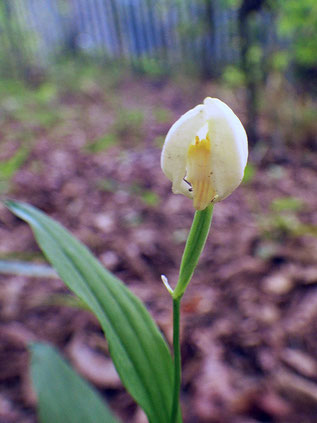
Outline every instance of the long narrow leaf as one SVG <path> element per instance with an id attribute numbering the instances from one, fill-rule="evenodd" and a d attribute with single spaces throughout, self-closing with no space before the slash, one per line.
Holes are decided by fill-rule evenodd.
<path id="1" fill-rule="evenodd" d="M 32 380 L 38 399 L 38 406 L 39 418 L 42 423 L 55 423 L 59 422 L 68 423 L 117 423 L 119 422 L 112 414 L 98 393 L 83 379 L 73 370 L 54 348 L 46 344 L 40 343 L 36 343 L 31 346 L 31 374 Z"/>
<path id="2" fill-rule="evenodd" d="M 166 423 L 169 419 L 172 394 L 172 360 L 166 343 L 150 315 L 140 300 L 131 293 L 124 284 L 105 269 L 101 265 L 87 249 L 59 224 L 34 207 L 23 203 L 8 201 L 6 204 L 11 211 L 30 224 L 37 240 L 46 256 L 67 286 L 85 302 L 98 318 L 107 338 L 111 355 L 117 370 L 123 383 L 131 394 L 146 413 L 151 423 Z"/>

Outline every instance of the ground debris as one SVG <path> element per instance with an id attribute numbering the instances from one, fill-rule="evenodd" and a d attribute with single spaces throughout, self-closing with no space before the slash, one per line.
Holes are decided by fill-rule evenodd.
<path id="1" fill-rule="evenodd" d="M 307 225 L 316 225 L 317 192 L 316 169 L 301 162 L 291 149 L 284 151 L 285 166 L 273 163 L 274 149 L 261 160 L 254 177 L 223 202 L 215 206 L 212 229 L 195 275 L 183 299 L 181 324 L 183 363 L 183 380 L 182 399 L 185 423 L 283 423 L 316 423 L 317 403 L 316 325 L 317 309 L 317 238 L 307 233 Z M 143 300 L 170 344 L 172 340 L 171 298 L 161 282 L 161 274 L 166 275 L 172 288 L 176 285 L 180 260 L 193 215 L 190 199 L 172 194 L 170 182 L 160 172 L 160 144 L 172 121 L 217 88 L 208 84 L 184 94 L 183 89 L 169 83 L 163 83 L 158 87 L 130 79 L 116 88 L 116 104 L 107 94 L 100 96 L 62 96 L 60 102 L 71 111 L 69 118 L 50 129 L 39 128 L 29 158 L 13 178 L 10 196 L 40 208 L 65 226 L 91 249 L 104 265 L 127 284 L 135 294 Z M 61 301 L 69 293 L 58 278 L 0 275 L 0 422 L 35 423 L 35 401 L 28 376 L 29 366 L 27 344 L 35 340 L 47 341 L 55 345 L 85 377 L 98 386 L 122 420 L 143 423 L 145 417 L 122 387 L 111 363 L 105 340 L 96 319 L 78 303 Z M 0 259 L 46 263 L 29 228 L 0 205 Z M 145 116 L 139 139 L 131 135 L 125 126 L 120 128 L 120 136 L 113 134 L 116 108 L 120 102 L 140 109 Z M 298 196 L 306 207 L 283 220 L 271 211 L 275 200 Z M 92 150 L 95 141 L 110 134 L 115 138 L 115 143 L 93 155 Z M 170 110 L 170 122 L 156 122 L 151 112 L 159 106 Z M 309 151 L 311 162 L 317 162 L 316 152 Z M 296 220 L 296 228 L 289 225 Z"/>

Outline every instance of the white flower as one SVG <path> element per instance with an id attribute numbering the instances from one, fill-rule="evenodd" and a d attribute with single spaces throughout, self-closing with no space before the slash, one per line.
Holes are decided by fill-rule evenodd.
<path id="1" fill-rule="evenodd" d="M 238 118 L 228 106 L 218 99 L 207 97 L 203 103 L 190 110 L 174 123 L 166 137 L 161 156 L 161 166 L 164 173 L 172 182 L 172 191 L 177 194 L 183 194 L 192 199 L 195 209 L 203 210 L 212 202 L 217 202 L 222 200 L 232 193 L 240 184 L 243 177 L 248 155 L 248 149 L 247 136 L 242 124 Z"/>

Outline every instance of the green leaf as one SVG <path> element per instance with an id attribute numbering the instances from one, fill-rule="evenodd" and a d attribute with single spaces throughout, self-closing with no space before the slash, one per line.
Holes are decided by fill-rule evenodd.
<path id="1" fill-rule="evenodd" d="M 31 354 L 31 374 L 32 380 L 38 399 L 38 404 L 39 418 L 42 423 L 54 423 L 58 422 L 69 423 L 118 423 L 118 421 L 112 414 L 98 393 L 83 379 L 72 369 L 53 347 L 43 343 L 35 343 L 30 346 Z"/>
<path id="2" fill-rule="evenodd" d="M 84 301 L 97 317 L 106 335 L 111 355 L 122 382 L 133 397 L 146 413 L 151 423 L 166 423 L 169 419 L 171 405 L 173 378 L 172 374 L 173 364 L 167 345 L 150 315 L 139 299 L 132 294 L 122 282 L 105 269 L 101 265 L 87 249 L 59 224 L 37 209 L 27 204 L 8 201 L 6 204 L 11 211 L 30 224 L 37 240 L 46 256 L 68 287 Z"/>

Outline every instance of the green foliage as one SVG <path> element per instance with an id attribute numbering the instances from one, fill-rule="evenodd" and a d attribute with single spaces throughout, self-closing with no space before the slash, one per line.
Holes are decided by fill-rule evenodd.
<path id="1" fill-rule="evenodd" d="M 108 133 L 89 144 L 85 146 L 85 148 L 88 152 L 93 153 L 97 153 L 103 151 L 104 151 L 113 145 L 115 145 L 118 141 L 116 134 Z"/>
<path id="2" fill-rule="evenodd" d="M 17 170 L 22 166 L 24 162 L 27 158 L 29 153 L 29 150 L 25 147 L 21 147 L 11 158 L 7 160 L 2 162 L 0 165 L 0 179 L 4 179 L 6 180 L 12 178 L 12 177 Z"/>
<path id="3" fill-rule="evenodd" d="M 39 126 L 45 128 L 49 128 L 58 122 L 61 118 L 61 114 L 59 109 L 55 109 L 41 108 L 39 104 L 38 104 L 35 110 L 29 107 L 20 108 L 15 112 L 14 117 L 20 121 L 33 126 Z"/>
<path id="4" fill-rule="evenodd" d="M 154 58 L 144 57 L 139 60 L 138 68 L 140 69 L 140 70 L 151 78 L 157 79 L 162 77 L 162 76 L 166 74 L 166 68 L 161 64 L 159 60 L 158 60 Z"/>
<path id="5" fill-rule="evenodd" d="M 159 198 L 156 193 L 149 189 L 147 189 L 135 182 L 128 184 L 122 184 L 117 181 L 113 179 L 107 179 L 99 180 L 97 185 L 100 190 L 110 192 L 115 192 L 121 190 L 127 192 L 132 196 L 140 198 L 143 203 L 148 206 L 152 207 L 156 207 L 159 203 Z"/>
<path id="6" fill-rule="evenodd" d="M 256 167 L 250 162 L 248 162 L 245 168 L 243 180 L 242 182 L 245 183 L 253 182 L 251 181 L 254 179 L 256 172 Z"/>
<path id="7" fill-rule="evenodd" d="M 85 150 L 91 153 L 96 153 L 107 150 L 110 147 L 117 144 L 124 145 L 127 139 L 132 142 L 139 143 L 142 141 L 143 135 L 144 113 L 141 109 L 127 108 L 122 108 L 117 103 L 114 107 L 116 115 L 116 119 L 109 129 L 108 133 L 95 140 L 84 147 Z"/>
<path id="8" fill-rule="evenodd" d="M 243 0 L 220 0 L 220 6 L 224 8 L 231 7 L 236 9 L 240 7 Z"/>
<path id="9" fill-rule="evenodd" d="M 245 82 L 245 77 L 243 73 L 238 67 L 229 65 L 231 66 L 226 67 L 223 73 L 222 78 L 224 84 L 233 89 L 243 86 Z"/>
<path id="10" fill-rule="evenodd" d="M 288 146 L 294 146 L 298 145 L 305 146 L 309 146 L 314 145 L 317 131 L 317 124 L 316 115 L 317 103 L 315 99 L 311 98 L 310 93 L 299 95 L 295 90 L 286 80 L 283 73 L 274 72 L 268 79 L 267 86 L 262 96 L 262 114 L 267 123 L 268 130 L 273 139 Z"/>
<path id="11" fill-rule="evenodd" d="M 277 51 L 272 55 L 271 60 L 271 66 L 273 71 L 281 72 L 285 71 L 289 63 L 290 59 L 290 54 L 286 51 Z"/>
<path id="12" fill-rule="evenodd" d="M 263 58 L 263 52 L 262 48 L 258 45 L 252 45 L 248 50 L 247 59 L 250 66 L 255 66 L 260 64 Z"/>
<path id="13" fill-rule="evenodd" d="M 131 194 L 139 197 L 145 205 L 153 207 L 157 206 L 159 203 L 159 198 L 156 193 L 150 190 L 144 188 L 138 184 L 136 183 L 132 183 L 128 188 L 128 189 Z"/>
<path id="14" fill-rule="evenodd" d="M 317 236 L 317 225 L 311 225 L 302 223 L 297 213 L 301 211 L 305 206 L 304 202 L 300 199 L 295 197 L 281 197 L 273 200 L 270 207 L 271 211 L 264 215 L 258 216 L 258 222 L 260 230 L 266 238 L 280 241 L 282 239 L 286 236 L 296 237 L 306 235 Z"/>
<path id="15" fill-rule="evenodd" d="M 1 104 L 3 104 L 4 99 L 9 98 L 16 98 L 20 100 L 21 99 L 27 95 L 31 94 L 31 90 L 20 80 L 12 78 L 0 78 Z"/>
<path id="16" fill-rule="evenodd" d="M 59 87 L 59 92 L 71 94 L 86 93 L 89 95 L 98 88 L 102 87 L 103 91 L 107 96 L 118 85 L 124 74 L 126 67 L 123 63 L 114 61 L 112 62 L 107 62 L 106 72 L 103 65 L 96 60 L 92 62 L 91 58 L 83 56 L 69 57 L 62 56 L 52 67 L 48 69 L 48 78 L 55 86 Z M 98 80 L 98 86 L 96 84 Z"/>
<path id="17" fill-rule="evenodd" d="M 150 190 L 144 190 L 141 194 L 140 196 L 143 202 L 148 206 L 152 207 L 156 207 L 159 203 L 159 198 L 157 195 L 157 194 Z"/>
<path id="18" fill-rule="evenodd" d="M 118 423 L 118 421 L 112 414 L 98 393 L 72 369 L 53 347 L 43 343 L 36 343 L 31 345 L 30 349 L 31 353 L 31 375 L 32 379 L 38 399 L 38 411 L 40 422 L 45 423 L 55 423 L 59 422 L 68 423 Z"/>
<path id="19" fill-rule="evenodd" d="M 53 101 L 57 98 L 58 92 L 57 84 L 56 86 L 52 81 L 47 81 L 38 86 L 36 90 L 32 90 L 31 92 L 36 103 L 40 103 L 41 105 L 46 104 Z"/>
<path id="20" fill-rule="evenodd" d="M 184 20 L 178 24 L 178 26 L 177 30 L 180 37 L 184 40 L 184 39 L 191 40 L 198 38 L 203 35 L 205 34 L 206 30 L 207 29 L 204 21 L 196 21 L 195 25 L 192 24 L 194 23 L 190 20 Z"/>
<path id="21" fill-rule="evenodd" d="M 104 269 L 88 250 L 60 225 L 35 208 L 25 204 L 9 201 L 6 206 L 19 217 L 29 223 L 41 248 L 62 279 L 67 285 L 90 309 L 97 316 L 106 335 L 111 356 L 123 383 L 131 394 L 143 409 L 152 423 L 164 423 L 168 421 L 171 407 L 172 395 L 172 374 L 173 364 L 168 348 L 162 336 L 143 304 L 128 290 L 124 284 L 108 271 Z"/>
<path id="22" fill-rule="evenodd" d="M 20 122 L 29 128 L 32 126 L 39 126 L 48 128 L 57 123 L 63 115 L 63 111 L 60 107 L 56 107 L 56 103 L 58 98 L 58 88 L 54 83 L 48 81 L 40 85 L 36 88 L 32 88 L 19 80 L 0 80 L 0 90 L 3 89 L 0 106 L 7 116 Z"/>
<path id="23" fill-rule="evenodd" d="M 1 46 L 0 53 L 0 77 L 8 78 L 11 77 L 20 78 L 27 81 L 29 75 L 29 71 L 31 68 L 35 69 L 39 68 L 38 57 L 36 62 L 34 47 L 36 48 L 37 37 L 30 29 L 30 28 L 23 20 L 18 18 L 18 12 L 16 12 L 19 8 L 18 0 L 0 1 L 0 42 Z"/>
<path id="24" fill-rule="evenodd" d="M 265 238 L 277 240 L 279 241 L 285 238 L 285 236 L 296 236 L 300 235 L 299 231 L 300 223 L 298 219 L 295 214 L 291 213 L 277 213 L 273 212 L 263 216 L 258 217 L 258 224 L 261 231 Z"/>
<path id="25" fill-rule="evenodd" d="M 28 157 L 30 152 L 29 148 L 25 146 L 21 146 L 13 156 L 6 160 L 0 163 L 0 193 L 7 192 L 11 180 L 15 174 L 21 167 Z"/>
<path id="26" fill-rule="evenodd" d="M 317 58 L 316 54 L 317 48 L 317 4 L 315 0 L 303 0 L 299 1 L 295 0 L 286 0 L 288 1 L 278 0 L 279 23 L 278 28 L 281 35 L 292 40 L 291 46 L 294 57 L 298 64 L 305 66 L 317 66 Z"/>
<path id="27" fill-rule="evenodd" d="M 294 197 L 281 197 L 273 200 L 271 207 L 272 211 L 276 212 L 277 213 L 285 211 L 292 211 L 294 212 L 299 211 L 303 208 L 303 204 L 302 200 L 299 199 Z"/>

